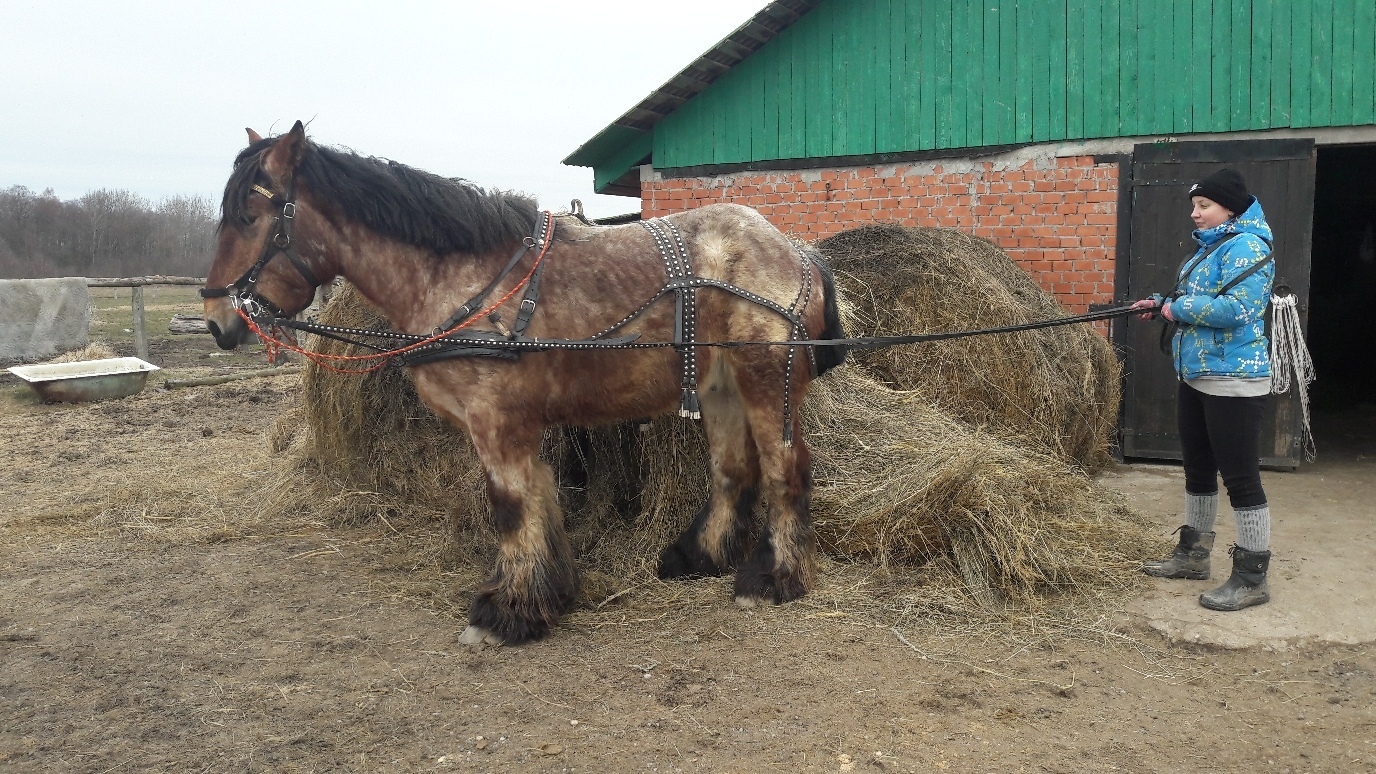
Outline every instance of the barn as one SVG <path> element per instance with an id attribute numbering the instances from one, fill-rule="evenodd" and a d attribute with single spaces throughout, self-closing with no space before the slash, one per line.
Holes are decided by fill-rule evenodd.
<path id="1" fill-rule="evenodd" d="M 1239 169 L 1263 204 L 1276 234 L 1277 280 L 1295 291 L 1320 378 L 1313 396 L 1316 407 L 1371 418 L 1376 398 L 1376 317 L 1364 309 L 1376 290 L 1376 5 L 1368 0 L 982 0 L 779 0 L 769 5 L 569 155 L 564 164 L 592 167 L 597 192 L 638 197 L 646 219 L 725 200 L 753 206 L 783 230 L 812 240 L 872 221 L 960 229 L 994 242 L 1073 313 L 1169 289 L 1181 258 L 1193 250 L 1185 194 L 1189 183 L 1225 165 Z M 1174 374 L 1157 349 L 1155 326 L 1120 321 L 1111 334 L 1123 355 L 1126 374 L 1119 446 L 1126 457 L 1177 459 L 1180 451 L 1174 424 Z M 1264 443 L 1266 465 L 1291 469 L 1301 462 L 1301 407 L 1294 397 L 1273 400 Z"/>

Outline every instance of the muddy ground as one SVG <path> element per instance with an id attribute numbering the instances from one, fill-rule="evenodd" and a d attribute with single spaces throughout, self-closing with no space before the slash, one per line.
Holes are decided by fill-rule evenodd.
<path id="1" fill-rule="evenodd" d="M 728 581 L 701 581 L 582 606 L 546 641 L 521 648 L 460 648 L 465 592 L 434 558 L 444 535 L 434 524 L 338 525 L 254 520 L 253 494 L 274 463 L 266 439 L 275 415 L 293 400 L 294 376 L 172 391 L 158 389 L 159 379 L 262 366 L 262 361 L 214 359 L 208 338 L 154 336 L 153 358 L 169 369 L 138 397 L 98 404 L 45 407 L 11 379 L 0 386 L 0 771 L 700 771 L 704 772 L 805 771 L 1376 771 L 1376 651 L 1363 623 L 1376 619 L 1370 591 L 1375 450 L 1357 417 L 1337 417 L 1328 456 L 1296 473 L 1267 473 L 1270 498 L 1294 505 L 1276 517 L 1276 602 L 1232 617 L 1203 612 L 1190 602 L 1206 584 L 1163 582 L 1081 601 L 1077 610 L 1015 611 L 977 619 L 935 615 L 894 625 L 877 607 L 831 603 L 827 589 L 783 608 L 743 612 L 730 603 Z M 1162 538 L 1178 521 L 1179 470 L 1173 466 L 1129 465 L 1107 476 L 1143 510 L 1160 518 Z M 872 569 L 830 565 L 820 583 L 865 585 Z"/>

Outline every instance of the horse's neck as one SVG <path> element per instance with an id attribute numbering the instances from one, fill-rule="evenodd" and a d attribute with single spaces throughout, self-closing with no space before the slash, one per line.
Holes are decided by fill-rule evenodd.
<path id="1" fill-rule="evenodd" d="M 424 250 L 367 232 L 349 240 L 350 247 L 341 257 L 339 273 L 355 287 L 398 330 L 407 330 L 416 327 L 417 308 L 429 289 L 436 285 L 438 268 L 432 256 Z"/>
<path id="2" fill-rule="evenodd" d="M 398 330 L 412 332 L 428 331 L 450 314 L 494 276 L 500 267 L 492 265 L 495 256 L 468 256 L 437 260 L 431 251 L 367 232 L 349 240 L 351 247 L 341 258 L 340 273 Z"/>

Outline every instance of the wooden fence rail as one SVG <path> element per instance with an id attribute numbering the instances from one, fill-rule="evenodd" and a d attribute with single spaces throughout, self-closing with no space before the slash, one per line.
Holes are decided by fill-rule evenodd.
<path id="1" fill-rule="evenodd" d="M 149 356 L 145 317 L 144 287 L 152 285 L 204 285 L 206 279 L 202 278 L 154 275 L 150 276 L 127 278 L 86 278 L 87 287 L 132 287 L 132 326 L 136 356 L 146 361 Z"/>

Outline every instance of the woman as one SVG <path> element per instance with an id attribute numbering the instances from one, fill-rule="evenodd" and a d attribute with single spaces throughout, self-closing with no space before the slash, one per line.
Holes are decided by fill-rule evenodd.
<path id="1" fill-rule="evenodd" d="M 1267 578 L 1269 563 L 1270 514 L 1259 471 L 1261 425 L 1270 387 L 1271 368 L 1264 320 L 1274 274 L 1271 252 L 1272 233 L 1257 199 L 1249 194 L 1241 174 L 1225 168 L 1189 188 L 1198 251 L 1179 270 L 1175 291 L 1168 299 L 1157 296 L 1137 302 L 1133 307 L 1153 310 L 1140 317 L 1160 315 L 1178 326 L 1172 338 L 1172 355 L 1179 380 L 1177 417 L 1186 481 L 1185 524 L 1179 528 L 1179 544 L 1167 559 L 1146 564 L 1142 570 L 1154 577 L 1208 579 L 1218 503 L 1218 473 L 1222 475 L 1235 516 L 1238 539 L 1231 550 L 1232 573 L 1225 585 L 1200 595 L 1200 605 L 1215 610 L 1234 611 L 1269 601 Z"/>

